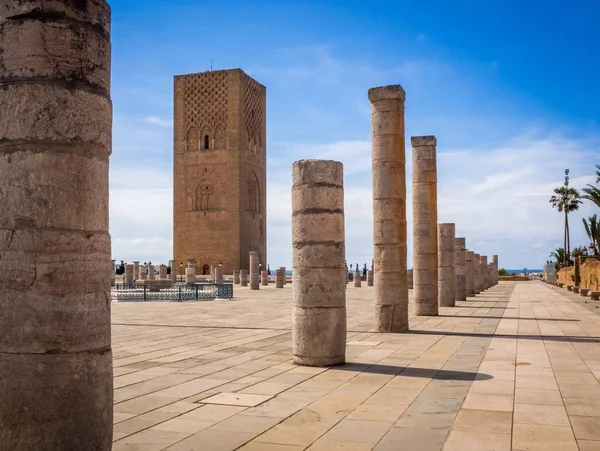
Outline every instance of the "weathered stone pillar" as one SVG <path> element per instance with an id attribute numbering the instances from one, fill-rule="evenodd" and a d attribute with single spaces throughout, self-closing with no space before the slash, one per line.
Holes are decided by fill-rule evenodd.
<path id="1" fill-rule="evenodd" d="M 367 286 L 373 286 L 374 284 L 374 274 L 373 270 L 368 270 L 367 273 Z"/>
<path id="2" fill-rule="evenodd" d="M 498 255 L 493 255 L 492 257 L 495 268 L 494 279 L 494 285 L 497 285 L 499 280 L 498 269 L 499 271 L 498 260 Z"/>
<path id="3" fill-rule="evenodd" d="M 345 363 L 346 335 L 346 302 L 344 272 L 345 250 L 343 181 L 343 165 L 338 161 L 304 160 L 293 163 L 292 212 L 293 278 L 293 324 L 292 328 L 293 358 L 295 364 L 313 366 L 329 366 Z"/>
<path id="4" fill-rule="evenodd" d="M 171 272 L 170 277 L 173 283 L 176 283 L 177 281 L 178 265 L 178 261 L 176 260 L 170 260 L 169 264 L 171 269 Z"/>
<path id="5" fill-rule="evenodd" d="M 249 255 L 250 277 L 250 290 L 260 290 L 260 270 L 259 265 L 260 261 L 258 252 L 250 251 Z"/>
<path id="6" fill-rule="evenodd" d="M 223 283 L 223 272 L 222 268 L 218 267 L 216 267 L 214 273 L 214 284 L 218 284 L 218 285 Z"/>
<path id="7" fill-rule="evenodd" d="M 134 275 L 133 270 L 134 266 L 131 264 L 126 264 L 125 267 L 124 280 L 124 284 L 128 285 L 132 285 L 134 280 L 133 275 Z"/>
<path id="8" fill-rule="evenodd" d="M 148 265 L 148 279 L 151 280 L 156 280 L 155 267 L 154 265 Z"/>
<path id="9" fill-rule="evenodd" d="M 371 103 L 372 123 L 373 218 L 374 222 L 374 252 L 375 330 L 379 332 L 405 332 L 409 328 L 408 319 L 407 253 L 406 196 L 404 112 L 405 90 L 399 85 L 370 88 L 368 96 Z"/>
<path id="10" fill-rule="evenodd" d="M 287 283 L 287 274 L 286 267 L 280 267 L 280 268 L 282 275 L 283 281 L 283 285 L 286 285 Z"/>
<path id="11" fill-rule="evenodd" d="M 196 262 L 193 260 L 188 260 L 188 266 L 186 269 L 186 284 L 190 285 L 194 285 L 196 282 Z"/>
<path id="12" fill-rule="evenodd" d="M 455 238 L 454 260 L 455 274 L 455 302 L 459 302 L 466 301 L 467 294 L 466 279 L 466 238 Z"/>
<path id="13" fill-rule="evenodd" d="M 475 295 L 480 294 L 482 290 L 481 273 L 481 262 L 480 255 L 476 253 L 473 254 L 474 278 L 474 291 Z"/>
<path id="14" fill-rule="evenodd" d="M 438 292 L 439 306 L 450 307 L 455 307 L 455 291 L 456 287 L 455 280 L 454 252 L 455 242 L 455 223 L 442 223 L 438 225 Z"/>
<path id="15" fill-rule="evenodd" d="M 361 274 L 360 270 L 355 270 L 354 277 L 353 276 L 354 287 L 361 287 Z"/>
<path id="16" fill-rule="evenodd" d="M 281 269 L 276 269 L 275 274 L 275 288 L 279 288 L 283 289 L 284 287 L 284 277 L 282 269 L 280 268 Z"/>
<path id="17" fill-rule="evenodd" d="M 408 269 L 410 270 L 407 270 L 408 283 L 408 287 L 409 289 L 413 289 L 414 287 L 414 282 L 413 269 Z"/>
<path id="18" fill-rule="evenodd" d="M 30 0 L 26 1 L 0 0 L 0 450 L 111 450 L 113 390 L 110 314 L 111 246 L 108 224 L 108 175 L 111 150 L 112 110 L 110 96 L 110 8 L 104 0 L 80 2 Z"/>
<path id="19" fill-rule="evenodd" d="M 116 260 L 111 260 L 111 282 L 111 286 L 113 286 L 115 285 L 116 277 Z"/>
<path id="20" fill-rule="evenodd" d="M 436 138 L 432 136 L 411 137 L 413 149 L 412 185 L 413 189 L 413 262 L 414 288 L 414 311 L 416 316 L 423 316 L 438 315 L 438 254 L 437 231 L 437 193 Z"/>
<path id="21" fill-rule="evenodd" d="M 240 269 L 240 285 L 245 287 L 248 286 L 248 270 L 246 270 L 242 269 L 241 271 Z"/>
<path id="22" fill-rule="evenodd" d="M 233 273 L 233 283 L 239 285 L 240 283 L 240 271 L 238 270 L 234 270 Z"/>
<path id="23" fill-rule="evenodd" d="M 485 291 L 488 288 L 487 283 L 488 269 L 487 260 L 487 256 L 483 255 L 480 257 L 481 265 L 480 263 L 481 273 L 481 291 Z"/>
<path id="24" fill-rule="evenodd" d="M 466 296 L 471 297 L 475 296 L 475 261 L 474 252 L 467 250 L 466 255 Z"/>
<path id="25" fill-rule="evenodd" d="M 267 286 L 269 285 L 268 272 L 266 271 L 261 271 L 261 285 L 263 286 Z"/>
<path id="26" fill-rule="evenodd" d="M 147 280 L 147 266 L 143 265 L 144 266 L 140 266 L 140 276 L 141 280 Z"/>
<path id="27" fill-rule="evenodd" d="M 140 279 L 139 261 L 133 261 L 133 279 L 136 280 Z"/>
<path id="28" fill-rule="evenodd" d="M 487 274 L 488 278 L 487 282 L 488 286 L 488 288 L 490 288 L 494 286 L 493 277 L 494 279 L 494 264 L 493 262 L 489 262 L 488 265 L 488 272 Z"/>
<path id="29" fill-rule="evenodd" d="M 159 267 L 159 279 L 163 280 L 167 279 L 167 266 L 163 264 L 162 263 Z"/>

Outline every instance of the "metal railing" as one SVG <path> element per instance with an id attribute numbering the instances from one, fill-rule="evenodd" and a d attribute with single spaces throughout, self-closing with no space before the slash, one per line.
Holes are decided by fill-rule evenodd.
<path id="1" fill-rule="evenodd" d="M 138 286 L 123 284 L 115 284 L 111 289 L 111 299 L 118 301 L 126 301 L 130 300 L 141 301 L 179 301 L 200 300 L 231 299 L 233 296 L 233 285 L 229 284 L 206 284 L 184 285 L 174 285 L 170 287 Z"/>

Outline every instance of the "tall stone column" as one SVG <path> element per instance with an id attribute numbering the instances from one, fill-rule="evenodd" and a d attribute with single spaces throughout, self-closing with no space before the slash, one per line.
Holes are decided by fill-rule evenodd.
<path id="1" fill-rule="evenodd" d="M 373 270 L 368 270 L 367 273 L 367 286 L 374 286 L 374 274 Z"/>
<path id="2" fill-rule="evenodd" d="M 170 263 L 169 263 L 171 270 L 171 274 L 170 274 L 172 282 L 175 283 L 177 282 L 177 275 L 179 266 L 178 265 L 178 261 L 176 260 L 170 260 Z"/>
<path id="3" fill-rule="evenodd" d="M 282 279 L 284 287 L 287 283 L 287 274 L 286 267 L 280 267 L 280 270 L 282 274 Z"/>
<path id="4" fill-rule="evenodd" d="M 408 318 L 407 254 L 406 196 L 404 111 L 405 91 L 399 84 L 369 89 L 368 96 L 371 103 L 372 121 L 372 152 L 374 243 L 375 330 L 379 332 L 405 332 L 409 329 Z"/>
<path id="5" fill-rule="evenodd" d="M 442 223 L 438 225 L 438 290 L 439 306 L 450 307 L 455 307 L 455 289 L 456 291 L 455 276 L 454 249 L 455 245 L 455 223 Z"/>
<path id="6" fill-rule="evenodd" d="M 344 266 L 345 256 L 344 206 L 343 189 L 343 166 L 339 161 L 303 160 L 293 163 L 292 212 L 293 279 L 293 313 L 292 338 L 294 363 L 309 366 L 329 366 L 345 363 L 346 335 L 346 302 Z"/>
<path id="7" fill-rule="evenodd" d="M 284 274 L 281 268 L 280 269 L 276 269 L 275 274 L 275 288 L 282 289 L 284 288 Z"/>
<path id="8" fill-rule="evenodd" d="M 414 280 L 413 269 L 409 269 L 408 271 L 407 269 L 408 285 L 409 290 L 414 288 Z"/>
<path id="9" fill-rule="evenodd" d="M 488 288 L 487 283 L 488 271 L 487 256 L 483 255 L 480 257 L 481 265 L 480 263 L 481 271 L 481 291 L 484 291 Z"/>
<path id="10" fill-rule="evenodd" d="M 248 270 L 246 270 L 242 269 L 241 271 L 240 269 L 240 285 L 244 287 L 248 286 Z"/>
<path id="11" fill-rule="evenodd" d="M 133 279 L 136 280 L 140 279 L 140 272 L 139 261 L 133 261 Z"/>
<path id="12" fill-rule="evenodd" d="M 214 273 L 214 284 L 215 284 L 219 285 L 223 283 L 223 272 L 222 268 L 218 267 L 216 267 Z"/>
<path id="13" fill-rule="evenodd" d="M 155 266 L 153 265 L 148 265 L 148 279 L 151 280 L 155 280 L 156 276 L 155 271 Z"/>
<path id="14" fill-rule="evenodd" d="M 268 272 L 266 271 L 261 271 L 261 285 L 263 286 L 267 286 L 269 285 Z"/>
<path id="15" fill-rule="evenodd" d="M 116 260 L 111 260 L 111 286 L 113 286 L 115 285 L 116 277 Z"/>
<path id="16" fill-rule="evenodd" d="M 467 250 L 466 255 L 466 296 L 471 297 L 475 296 L 475 261 L 474 252 Z"/>
<path id="17" fill-rule="evenodd" d="M 193 260 L 188 260 L 188 265 L 186 269 L 186 284 L 189 285 L 194 285 L 196 282 L 196 262 Z"/>
<path id="18" fill-rule="evenodd" d="M 159 279 L 164 280 L 168 279 L 167 278 L 167 266 L 166 266 L 163 264 L 162 263 L 159 267 Z"/>
<path id="19" fill-rule="evenodd" d="M 239 285 L 240 283 L 240 271 L 238 270 L 234 270 L 233 273 L 233 283 Z"/>
<path id="20" fill-rule="evenodd" d="M 147 275 L 148 277 L 147 270 L 147 266 L 145 265 L 141 266 L 140 267 L 140 276 L 141 280 L 147 280 Z"/>
<path id="21" fill-rule="evenodd" d="M 497 285 L 499 280 L 498 269 L 499 271 L 498 260 L 498 255 L 493 255 L 492 257 L 495 269 L 494 278 L 494 285 Z"/>
<path id="22" fill-rule="evenodd" d="M 481 262 L 480 255 L 476 253 L 473 254 L 474 276 L 474 289 L 475 295 L 480 294 L 482 290 L 481 271 Z"/>
<path id="23" fill-rule="evenodd" d="M 249 256 L 250 278 L 250 290 L 260 290 L 260 279 L 259 256 L 258 252 L 250 251 Z"/>
<path id="24" fill-rule="evenodd" d="M 414 288 L 414 311 L 416 316 L 425 316 L 438 315 L 438 254 L 437 231 L 437 191 L 436 140 L 435 136 L 420 136 L 411 138 L 413 153 L 412 183 L 413 189 L 413 266 Z"/>
<path id="25" fill-rule="evenodd" d="M 354 287 L 361 287 L 361 281 L 362 283 L 361 277 L 361 273 L 359 269 L 355 270 L 354 277 L 353 276 Z"/>
<path id="26" fill-rule="evenodd" d="M 455 238 L 454 260 L 455 274 L 455 302 L 459 302 L 466 301 L 467 294 L 466 279 L 466 238 Z"/>
<path id="27" fill-rule="evenodd" d="M 129 286 L 133 284 L 134 279 L 133 277 L 134 273 L 133 272 L 133 268 L 134 268 L 132 264 L 125 265 L 124 283 Z"/>
<path id="28" fill-rule="evenodd" d="M 26 1 L 0 0 L 0 449 L 25 451 L 89 449 L 91 443 L 97 451 L 110 450 L 112 440 L 112 362 L 110 332 L 111 245 L 108 229 L 108 173 L 111 148 L 112 110 L 110 96 L 110 9 L 105 1 L 77 2 L 32 0 Z M 67 264 L 77 272 L 65 270 Z"/>

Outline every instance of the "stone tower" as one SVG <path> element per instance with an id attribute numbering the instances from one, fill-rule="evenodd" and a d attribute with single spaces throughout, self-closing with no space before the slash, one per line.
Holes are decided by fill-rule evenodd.
<path id="1" fill-rule="evenodd" d="M 266 88 L 238 69 L 231 69 L 175 76 L 174 87 L 174 259 L 181 261 L 196 260 L 197 274 L 210 274 L 210 268 L 222 262 L 223 272 L 230 273 L 235 269 L 249 269 L 249 251 L 257 251 L 263 268 L 267 267 L 266 242 Z"/>

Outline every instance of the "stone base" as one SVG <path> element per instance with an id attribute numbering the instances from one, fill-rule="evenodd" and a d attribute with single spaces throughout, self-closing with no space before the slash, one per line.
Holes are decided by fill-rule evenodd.
<path id="1" fill-rule="evenodd" d="M 144 287 L 142 286 L 161 288 L 168 288 L 173 286 L 174 285 L 173 281 L 169 279 L 166 279 L 144 280 L 139 279 L 135 281 L 135 286 L 138 287 Z"/>

